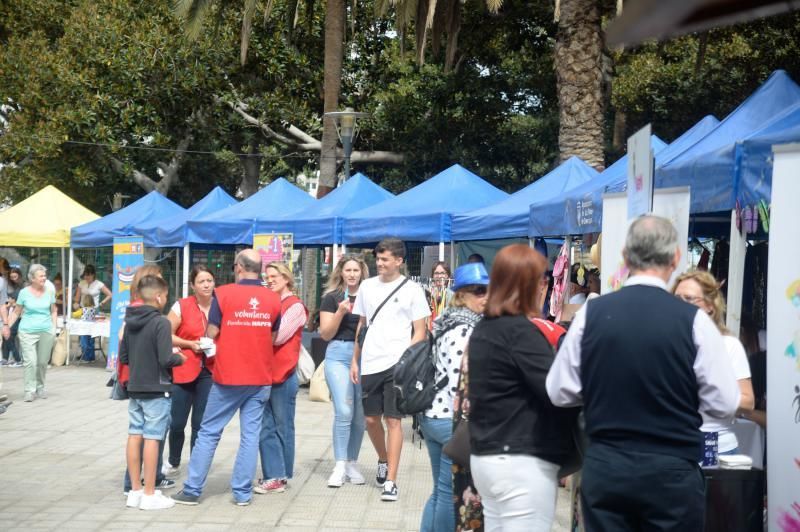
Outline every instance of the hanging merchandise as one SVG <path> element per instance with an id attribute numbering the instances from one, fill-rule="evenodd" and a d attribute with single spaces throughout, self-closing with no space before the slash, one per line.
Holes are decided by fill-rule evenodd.
<path id="1" fill-rule="evenodd" d="M 560 321 L 562 312 L 565 294 L 569 280 L 570 273 L 569 262 L 569 247 L 568 241 L 563 244 L 555 263 L 553 270 L 553 276 L 554 282 L 550 302 L 550 315 L 554 317 L 556 322 Z"/>
<path id="2" fill-rule="evenodd" d="M 758 210 L 759 216 L 762 226 L 764 233 L 769 234 L 769 228 L 770 208 L 764 199 L 761 199 L 758 204 Z"/>

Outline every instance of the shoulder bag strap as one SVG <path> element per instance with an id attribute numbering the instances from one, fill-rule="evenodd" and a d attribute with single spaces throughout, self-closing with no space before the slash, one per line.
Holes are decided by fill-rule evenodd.
<path id="1" fill-rule="evenodd" d="M 374 321 L 374 320 L 378 313 L 382 308 L 402 287 L 408 280 L 407 276 L 383 301 L 374 312 L 367 325 L 371 325 Z"/>

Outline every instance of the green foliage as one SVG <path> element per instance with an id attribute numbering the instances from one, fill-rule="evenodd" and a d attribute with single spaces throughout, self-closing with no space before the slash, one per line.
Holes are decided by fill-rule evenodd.
<path id="1" fill-rule="evenodd" d="M 627 133 L 631 134 L 648 122 L 653 122 L 654 131 L 666 140 L 673 140 L 705 115 L 712 114 L 721 119 L 735 108 L 750 94 L 776 69 L 785 69 L 796 80 L 800 80 L 800 14 L 791 14 L 761 20 L 729 28 L 712 30 L 705 36 L 691 35 L 660 44 L 647 44 L 635 50 L 618 55 L 612 98 L 613 105 L 627 114 Z M 707 39 L 705 53 L 701 53 L 701 41 Z"/>

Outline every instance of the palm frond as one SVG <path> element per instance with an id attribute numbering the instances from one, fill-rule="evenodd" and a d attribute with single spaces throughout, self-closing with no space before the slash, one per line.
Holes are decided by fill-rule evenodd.
<path id="1" fill-rule="evenodd" d="M 503 4 L 503 0 L 486 0 L 487 9 L 491 12 L 491 13 L 496 14 L 502 6 Z"/>
<path id="2" fill-rule="evenodd" d="M 247 56 L 252 28 L 252 23 L 255 12 L 257 0 L 245 0 L 243 20 L 241 36 L 241 50 L 240 59 L 242 67 L 246 64 Z"/>
<path id="3" fill-rule="evenodd" d="M 184 19 L 186 32 L 190 39 L 195 39 L 199 35 L 209 9 L 214 0 L 174 0 L 173 5 L 173 12 L 179 17 Z"/>

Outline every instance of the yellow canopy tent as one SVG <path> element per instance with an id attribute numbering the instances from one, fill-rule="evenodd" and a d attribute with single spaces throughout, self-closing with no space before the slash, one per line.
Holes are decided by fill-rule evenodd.
<path id="1" fill-rule="evenodd" d="M 70 235 L 72 227 L 85 224 L 101 217 L 81 205 L 52 185 L 49 185 L 23 201 L 0 213 L 0 246 L 17 247 L 61 248 L 62 273 L 65 271 L 64 248 L 70 247 Z M 67 297 L 67 309 L 71 308 L 72 281 L 71 276 L 73 256 L 71 252 Z M 67 346 L 69 346 L 69 332 L 67 332 Z M 68 355 L 66 363 L 70 364 Z"/>
<path id="2" fill-rule="evenodd" d="M 51 185 L 44 188 L 23 201 L 0 213 L 0 246 L 17 247 L 53 247 L 64 248 L 70 246 L 70 228 L 98 219 L 98 215 L 84 207 Z"/>

